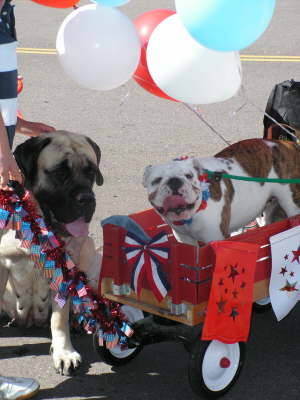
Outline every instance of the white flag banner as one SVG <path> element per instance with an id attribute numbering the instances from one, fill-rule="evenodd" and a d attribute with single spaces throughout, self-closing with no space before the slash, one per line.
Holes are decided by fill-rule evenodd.
<path id="1" fill-rule="evenodd" d="M 269 291 L 272 306 L 278 321 L 284 318 L 296 304 L 300 297 L 300 225 L 270 237 L 272 260 L 272 268 Z"/>

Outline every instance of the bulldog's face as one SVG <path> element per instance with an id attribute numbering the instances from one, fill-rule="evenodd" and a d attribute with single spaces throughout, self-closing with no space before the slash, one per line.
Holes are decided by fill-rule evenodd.
<path id="1" fill-rule="evenodd" d="M 85 236 L 88 232 L 88 225 L 95 211 L 96 203 L 93 188 L 95 182 L 101 186 L 103 182 L 103 178 L 99 169 L 99 165 L 101 153 L 97 144 L 85 136 L 63 131 L 58 131 L 27 140 L 16 148 L 15 155 L 18 164 L 25 177 L 25 188 L 31 190 L 49 224 L 53 227 L 60 225 L 73 236 Z"/>
<path id="2" fill-rule="evenodd" d="M 202 195 L 199 178 L 200 168 L 196 159 L 185 159 L 187 160 L 173 161 L 166 164 L 155 166 L 150 166 L 145 169 L 143 184 L 147 188 L 149 201 L 156 210 L 164 217 L 171 221 L 178 221 L 191 218 L 196 212 L 202 200 Z"/>

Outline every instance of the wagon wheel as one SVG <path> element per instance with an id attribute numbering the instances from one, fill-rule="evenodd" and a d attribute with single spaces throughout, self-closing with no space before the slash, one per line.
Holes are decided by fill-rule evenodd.
<path id="1" fill-rule="evenodd" d="M 95 333 L 93 339 L 94 348 L 97 352 L 102 360 L 108 364 L 115 366 L 119 366 L 123 365 L 127 363 L 133 359 L 139 354 L 142 349 L 143 345 L 138 345 L 121 351 L 120 345 L 113 347 L 115 348 L 107 349 L 105 340 L 103 346 L 99 345 L 97 333 Z M 123 313 L 127 318 L 129 322 L 135 322 L 139 320 L 144 318 L 144 314 L 141 310 L 127 305 L 122 305 L 121 309 Z"/>
<path id="2" fill-rule="evenodd" d="M 206 397 L 215 398 L 221 396 L 229 390 L 238 378 L 244 363 L 245 357 L 245 343 L 240 343 L 226 344 L 216 340 L 209 342 L 202 342 L 199 340 L 193 347 L 189 364 L 189 378 L 191 386 L 194 392 L 199 395 L 205 395 Z"/>
<path id="3" fill-rule="evenodd" d="M 260 313 L 263 312 L 267 311 L 271 309 L 271 302 L 270 297 L 266 297 L 264 298 L 263 298 L 254 302 L 253 305 L 253 310 Z"/>

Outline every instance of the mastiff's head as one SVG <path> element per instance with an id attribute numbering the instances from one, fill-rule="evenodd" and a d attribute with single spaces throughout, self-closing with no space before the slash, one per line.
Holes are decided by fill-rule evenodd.
<path id="1" fill-rule="evenodd" d="M 87 228 L 95 210 L 96 204 L 93 188 L 94 182 L 98 185 L 103 185 L 103 178 L 99 168 L 101 153 L 97 144 L 86 136 L 63 131 L 51 132 L 38 137 L 31 138 L 18 146 L 14 153 L 17 162 L 25 178 L 25 187 L 32 192 L 49 224 L 54 228 L 60 225 L 70 234 L 74 236 L 82 236 L 87 234 Z"/>
<path id="2" fill-rule="evenodd" d="M 165 164 L 154 166 L 147 166 L 144 173 L 143 183 L 148 191 L 148 198 L 153 207 L 164 217 L 170 222 L 177 221 L 186 220 L 192 217 L 196 212 L 202 200 L 202 194 L 201 185 L 199 179 L 199 175 L 201 168 L 197 159 L 190 158 L 182 160 L 175 160 Z"/>

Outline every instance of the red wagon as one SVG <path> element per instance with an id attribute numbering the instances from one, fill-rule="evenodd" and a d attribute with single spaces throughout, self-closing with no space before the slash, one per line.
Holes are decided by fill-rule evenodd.
<path id="1" fill-rule="evenodd" d="M 236 380 L 242 368 L 245 354 L 245 343 L 240 342 L 229 344 L 214 340 L 208 342 L 200 340 L 202 324 L 204 321 L 214 270 L 216 255 L 210 244 L 200 248 L 177 242 L 170 229 L 152 208 L 129 216 L 142 227 L 150 237 L 162 231 L 167 232 L 169 241 L 169 257 L 164 267 L 170 282 L 170 289 L 163 301 L 158 301 L 145 278 L 142 283 L 142 288 L 138 296 L 131 286 L 132 265 L 128 263 L 124 249 L 125 229 L 119 226 L 108 224 L 103 226 L 104 238 L 103 258 L 99 291 L 110 300 L 123 304 L 123 311 L 134 325 L 135 333 L 134 340 L 128 349 L 123 350 L 118 346 L 111 349 L 99 346 L 96 336 L 94 342 L 95 348 L 103 360 L 114 365 L 122 365 L 134 358 L 140 351 L 143 345 L 160 341 L 174 339 L 181 340 L 190 352 L 189 376 L 192 389 L 197 393 L 217 397 L 227 392 Z M 268 289 L 271 270 L 271 257 L 269 237 L 300 224 L 300 215 L 287 219 L 231 237 L 230 241 L 245 243 L 254 243 L 259 245 L 259 252 L 254 266 L 255 272 L 253 299 L 256 308 L 269 307 Z"/>

